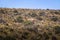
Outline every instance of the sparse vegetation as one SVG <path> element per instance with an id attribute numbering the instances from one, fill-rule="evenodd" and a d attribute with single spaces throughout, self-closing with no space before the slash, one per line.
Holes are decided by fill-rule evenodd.
<path id="1" fill-rule="evenodd" d="M 59 17 L 60 19 L 60 11 L 58 10 L 49 10 L 51 9 L 43 10 L 39 10 L 33 9 L 35 10 L 31 9 L 17 9 L 11 8 L 13 9 L 7 8 L 0 8 L 0 40 L 60 40 L 60 35 L 59 37 L 60 33 L 60 22 L 57 20 L 60 20 Z M 57 14 L 58 14 L 58 15 L 57 16 Z M 56 25 L 57 25 L 57 26 L 56 27 Z"/>

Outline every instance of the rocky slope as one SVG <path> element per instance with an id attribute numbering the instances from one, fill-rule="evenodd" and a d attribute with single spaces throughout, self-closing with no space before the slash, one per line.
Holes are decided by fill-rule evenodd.
<path id="1" fill-rule="evenodd" d="M 0 40 L 60 40 L 60 10 L 52 10 L 46 9 L 48 10 L 34 9 L 24 9 L 18 8 L 20 9 L 10 8 L 0 8 Z"/>

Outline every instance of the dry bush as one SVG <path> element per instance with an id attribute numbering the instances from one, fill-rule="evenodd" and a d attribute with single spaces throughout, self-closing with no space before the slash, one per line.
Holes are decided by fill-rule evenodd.
<path id="1" fill-rule="evenodd" d="M 40 14 L 39 12 L 39 16 L 45 16 L 45 12 L 41 12 Z"/>
<path id="2" fill-rule="evenodd" d="M 29 25 L 31 25 L 35 24 L 31 21 L 26 20 L 25 22 L 24 20 L 24 24 L 25 26 Z"/>
<path id="3" fill-rule="evenodd" d="M 54 13 L 60 15 L 60 12 L 55 11 Z"/>
<path id="4" fill-rule="evenodd" d="M 15 19 L 16 21 L 16 22 L 20 23 L 24 22 L 23 18 L 20 16 Z"/>
<path id="5" fill-rule="evenodd" d="M 28 14 L 32 17 L 36 17 L 38 15 L 35 13 L 30 13 Z"/>
<path id="6" fill-rule="evenodd" d="M 55 28 L 55 33 L 58 34 L 60 34 L 60 26 L 55 26 L 54 30 Z"/>
<path id="7" fill-rule="evenodd" d="M 53 22 L 58 21 L 58 17 L 54 16 L 52 18 L 51 16 L 51 21 L 55 21 Z"/>

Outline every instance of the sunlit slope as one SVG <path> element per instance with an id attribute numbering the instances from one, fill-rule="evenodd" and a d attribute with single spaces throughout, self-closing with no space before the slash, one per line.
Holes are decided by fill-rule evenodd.
<path id="1" fill-rule="evenodd" d="M 18 8 L 20 9 L 10 8 L 0 8 L 0 40 L 60 40 L 60 10 L 54 10 L 50 9 L 52 10 L 46 9 L 48 10 L 36 9 L 24 9 Z"/>

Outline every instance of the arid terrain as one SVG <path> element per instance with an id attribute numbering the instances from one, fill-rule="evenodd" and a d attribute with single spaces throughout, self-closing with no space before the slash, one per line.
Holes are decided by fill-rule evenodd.
<path id="1" fill-rule="evenodd" d="M 49 9 L 43 10 L 45 9 L 27 9 L 17 8 L 19 9 L 13 8 L 0 8 L 0 40 L 60 40 L 60 10 Z"/>

